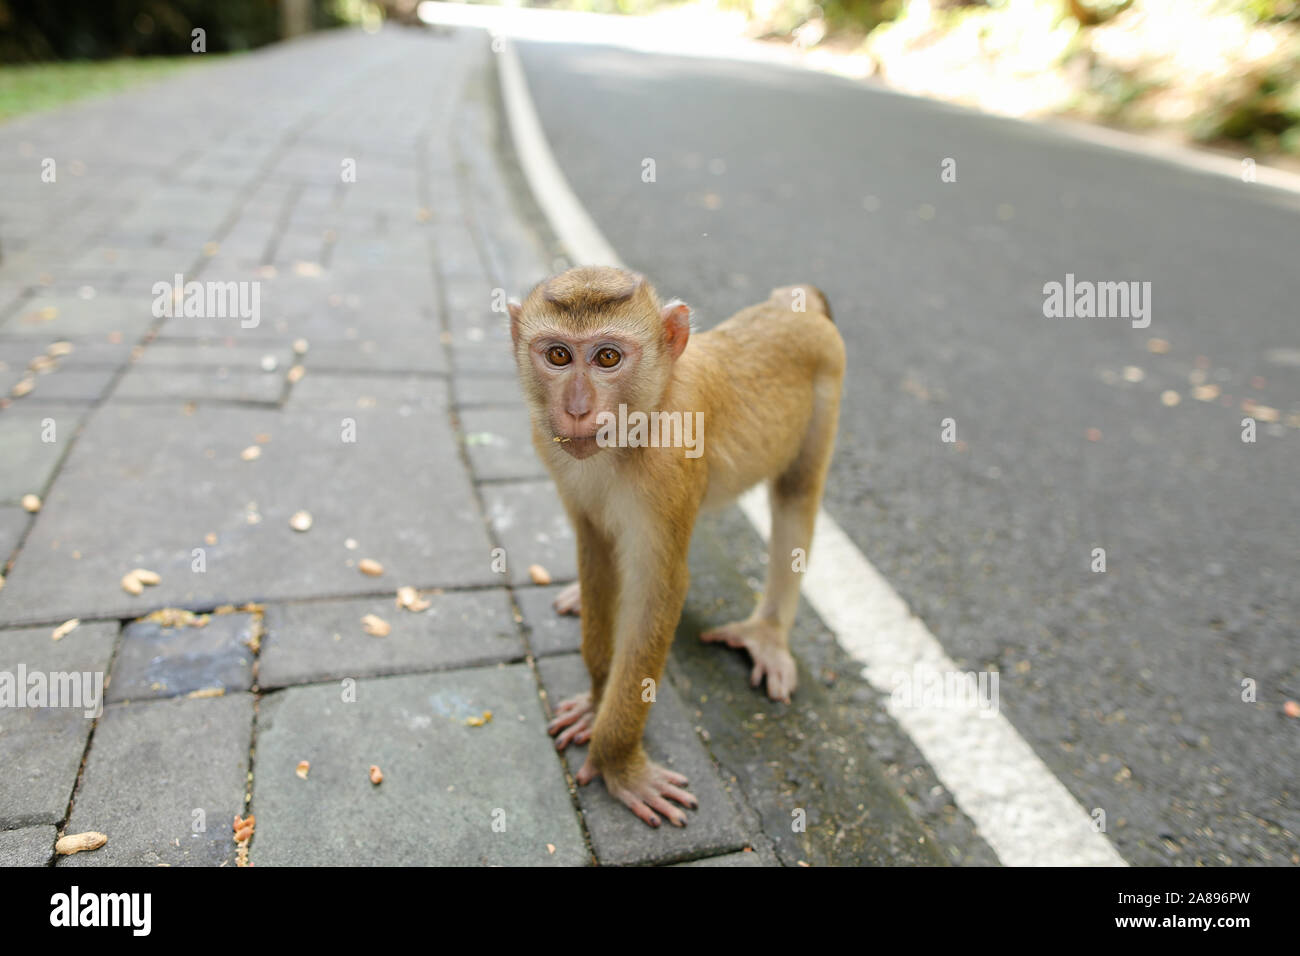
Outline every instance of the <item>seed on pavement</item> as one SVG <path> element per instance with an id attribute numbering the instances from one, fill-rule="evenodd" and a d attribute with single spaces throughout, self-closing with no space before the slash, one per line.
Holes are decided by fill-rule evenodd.
<path id="1" fill-rule="evenodd" d="M 39 511 L 42 505 L 41 499 L 36 495 L 30 493 L 23 496 L 21 500 L 21 504 L 24 509 L 30 513 L 35 513 Z"/>
<path id="2" fill-rule="evenodd" d="M 367 634 L 377 637 L 387 637 L 391 631 L 391 625 L 386 621 L 374 614 L 367 614 L 362 619 L 363 627 Z"/>
<path id="3" fill-rule="evenodd" d="M 313 519 L 309 512 L 303 510 L 295 513 L 290 520 L 290 527 L 299 532 L 304 532 L 308 530 L 312 527 Z"/>
<path id="4" fill-rule="evenodd" d="M 382 575 L 384 569 L 381 563 L 373 559 L 368 558 L 360 560 L 358 567 L 360 571 L 365 574 L 371 576 L 377 576 Z"/>
<path id="5" fill-rule="evenodd" d="M 89 831 L 81 833 L 66 835 L 58 840 L 55 845 L 56 852 L 60 855 L 71 855 L 79 852 L 95 850 L 106 844 L 108 838 L 105 834 L 94 831 Z"/>

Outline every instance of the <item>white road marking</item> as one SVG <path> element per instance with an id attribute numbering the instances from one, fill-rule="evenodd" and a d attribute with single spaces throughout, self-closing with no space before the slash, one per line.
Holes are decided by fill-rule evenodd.
<path id="1" fill-rule="evenodd" d="M 1126 865 L 1105 836 L 1094 829 L 1091 818 L 1003 716 L 971 709 L 930 706 L 895 707 L 892 700 L 888 709 L 1001 860 L 1007 865 Z M 942 678 L 959 670 L 933 635 L 827 513 L 821 509 L 817 518 L 815 549 L 801 591 L 848 654 L 864 666 L 863 675 L 876 688 L 891 695 L 900 675 Z M 621 266 L 621 260 L 577 199 L 553 156 L 539 122 L 516 51 L 507 41 L 498 53 L 503 94 L 514 145 L 532 191 L 575 263 Z M 740 499 L 741 509 L 766 541 L 769 517 L 764 490 L 756 489 Z"/>

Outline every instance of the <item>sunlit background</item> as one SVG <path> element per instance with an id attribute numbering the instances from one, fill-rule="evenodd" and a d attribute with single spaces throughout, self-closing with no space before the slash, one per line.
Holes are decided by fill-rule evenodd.
<path id="1" fill-rule="evenodd" d="M 1291 164 L 1300 159 L 1300 0 L 820 0 L 565 0 L 503 5 L 380 0 L 0 0 L 0 118 L 139 82 L 168 71 L 195 65 L 194 30 L 203 30 L 206 56 L 231 55 L 306 32 L 352 26 L 374 31 L 391 22 L 417 30 L 441 23 L 475 23 L 503 33 L 558 39 L 621 43 L 687 52 L 796 59 L 815 68 L 871 78 L 897 89 L 1015 116 L 1067 116 Z"/>

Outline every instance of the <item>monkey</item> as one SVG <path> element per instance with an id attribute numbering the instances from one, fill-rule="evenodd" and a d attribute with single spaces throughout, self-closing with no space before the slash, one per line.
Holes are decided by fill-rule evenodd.
<path id="1" fill-rule="evenodd" d="M 520 302 L 508 302 L 511 335 L 521 387 L 529 410 L 534 448 L 551 475 L 576 537 L 579 588 L 566 592 L 569 610 L 581 612 L 581 651 L 592 689 L 558 705 L 548 729 L 557 746 L 591 744 L 576 780 L 582 786 L 601 776 L 609 793 L 650 826 L 687 824 L 685 809 L 699 808 L 684 776 L 650 761 L 641 742 L 653 695 L 642 696 L 646 680 L 660 681 L 689 586 L 688 549 L 698 512 L 724 506 L 755 485 L 766 481 L 771 509 L 770 552 L 764 593 L 749 618 L 710 629 L 701 639 L 748 651 L 754 688 L 765 680 L 768 697 L 788 703 L 798 677 L 788 641 L 799 599 L 799 578 L 792 556 L 809 548 L 835 440 L 845 360 L 844 346 L 822 291 L 809 285 L 783 287 L 707 332 L 691 334 L 691 308 L 675 298 L 663 305 L 645 276 L 613 267 L 578 267 L 544 279 Z"/>

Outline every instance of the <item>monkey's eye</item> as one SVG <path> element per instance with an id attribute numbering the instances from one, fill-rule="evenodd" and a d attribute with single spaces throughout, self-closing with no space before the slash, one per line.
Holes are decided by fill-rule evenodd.
<path id="1" fill-rule="evenodd" d="M 559 366 L 567 366 L 571 361 L 571 355 L 567 348 L 557 345 L 549 348 L 545 353 L 547 359 L 552 365 Z"/>
<path id="2" fill-rule="evenodd" d="M 606 347 L 599 350 L 596 354 L 596 362 L 603 368 L 611 368 L 617 365 L 621 360 L 621 354 L 615 349 L 610 347 Z"/>

